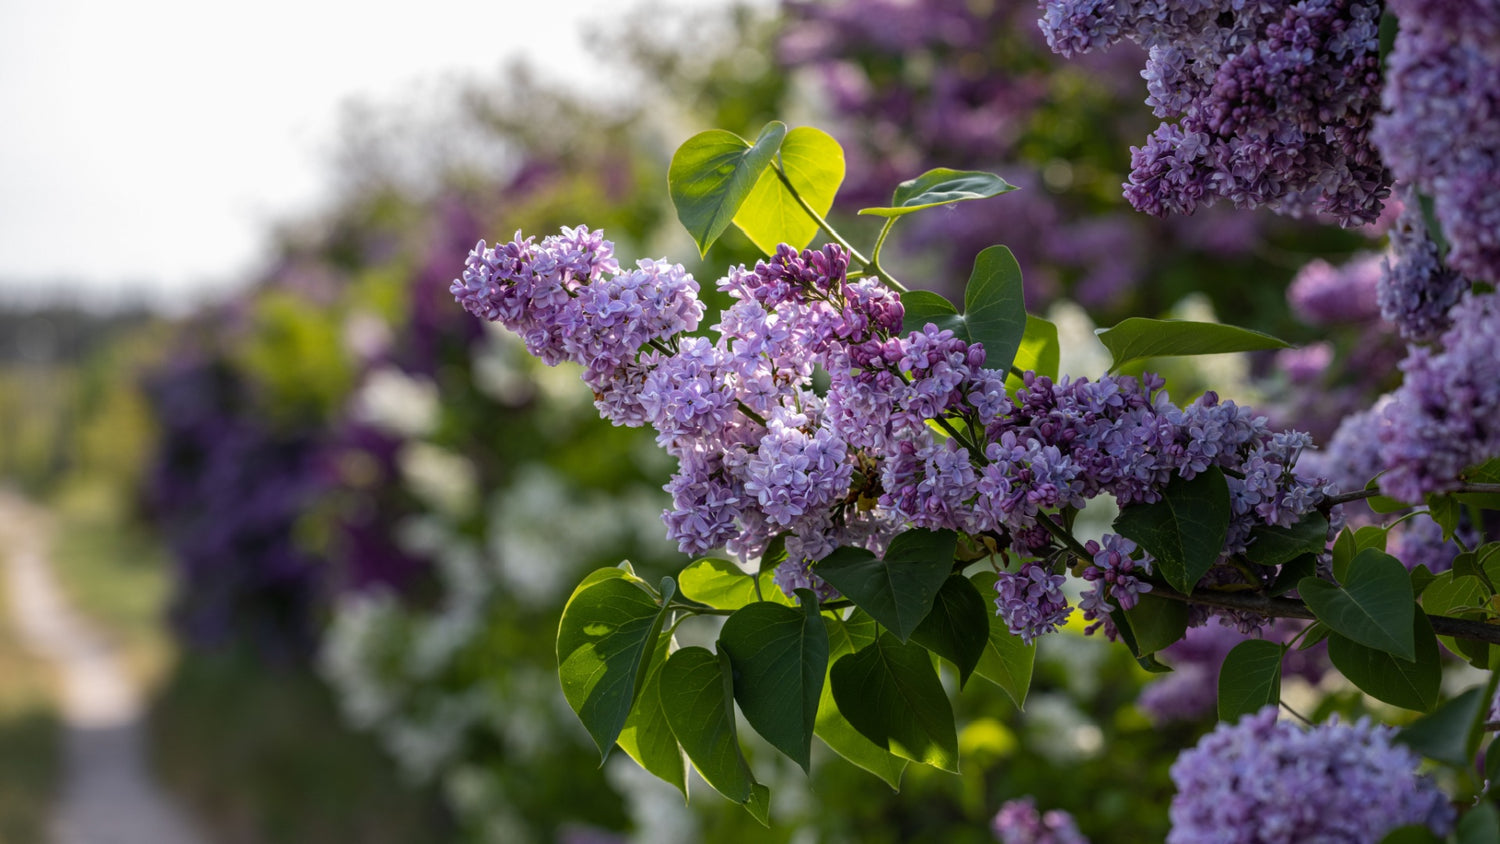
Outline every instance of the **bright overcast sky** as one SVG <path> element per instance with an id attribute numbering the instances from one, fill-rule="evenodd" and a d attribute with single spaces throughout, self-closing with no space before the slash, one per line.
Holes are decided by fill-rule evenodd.
<path id="1" fill-rule="evenodd" d="M 548 76 L 579 81 L 600 79 L 581 37 L 581 23 L 622 16 L 639 3 L 620 0 L 431 0 L 397 5 L 346 0 L 264 0 L 237 4 L 177 0 L 0 0 L 0 295 L 65 284 L 72 297 L 110 297 L 124 286 L 192 298 L 242 279 L 255 265 L 271 222 L 314 208 L 329 182 L 329 153 L 335 146 L 341 104 L 355 97 L 376 103 L 399 100 L 401 92 L 451 79 L 492 77 L 511 59 L 525 55 Z"/>

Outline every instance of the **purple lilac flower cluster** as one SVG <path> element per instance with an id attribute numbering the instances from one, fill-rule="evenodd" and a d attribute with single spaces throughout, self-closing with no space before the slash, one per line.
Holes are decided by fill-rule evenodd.
<path id="1" fill-rule="evenodd" d="M 1137 209 L 1159 216 L 1184 213 L 1223 198 L 1242 208 L 1264 206 L 1291 216 L 1323 211 L 1346 225 L 1374 221 L 1389 190 L 1390 179 L 1368 136 L 1380 97 L 1378 46 L 1379 3 L 1374 0 L 1305 0 L 1289 4 L 1170 0 L 1166 2 L 1083 0 L 1042 0 L 1041 28 L 1055 52 L 1069 56 L 1131 40 L 1150 50 L 1142 76 L 1147 80 L 1147 102 L 1164 121 L 1141 148 L 1132 148 L 1132 172 L 1124 194 Z"/>
<path id="2" fill-rule="evenodd" d="M 1453 3 L 1448 0 L 1390 0 L 1389 7 L 1399 20 L 1400 30 L 1388 59 L 1383 114 L 1376 118 L 1372 137 L 1396 177 L 1432 197 L 1434 213 L 1453 249 L 1445 258 L 1455 270 L 1475 280 L 1500 284 L 1500 7 L 1492 0 Z"/>
<path id="3" fill-rule="evenodd" d="M 1315 259 L 1300 269 L 1287 290 L 1288 303 L 1299 318 L 1311 325 L 1320 327 L 1368 322 L 1380 314 L 1377 291 L 1381 276 L 1381 257 L 1365 252 L 1336 267 L 1321 259 Z"/>
<path id="4" fill-rule="evenodd" d="M 1049 515 L 1107 493 L 1123 504 L 1155 502 L 1173 477 L 1192 478 L 1214 466 L 1228 469 L 1233 518 L 1225 553 L 1242 552 L 1256 524 L 1292 525 L 1324 499 L 1327 487 L 1291 471 L 1307 437 L 1292 433 L 1272 434 L 1264 420 L 1209 392 L 1184 409 L 1171 403 L 1156 376 L 1054 380 L 1028 372 L 1012 397 L 1001 372 L 985 368 L 985 350 L 931 324 L 903 335 L 900 298 L 873 278 L 848 279 L 848 257 L 838 245 L 799 252 L 785 246 L 753 268 L 735 267 L 717 286 L 734 301 L 715 327 L 718 339 L 686 335 L 702 314 L 694 283 L 659 262 L 641 262 L 664 281 L 661 296 L 624 295 L 633 329 L 623 329 L 610 310 L 593 288 L 639 290 L 609 277 L 613 247 L 596 234 L 564 229 L 563 237 L 474 248 L 466 273 L 451 290 L 470 312 L 514 326 L 545 361 L 569 359 L 583 366 L 602 414 L 617 424 L 653 426 L 659 444 L 679 461 L 664 522 L 682 552 L 697 555 L 723 546 L 745 561 L 761 556 L 775 536 L 783 536 L 787 559 L 776 573 L 783 590 L 810 587 L 824 596 L 833 594 L 811 566 L 843 544 L 880 551 L 892 535 L 909 526 L 990 536 L 998 548 L 1024 559 L 1042 557 L 1054 548 Z M 1057 559 L 1000 575 L 1000 613 L 1015 632 L 1029 640 L 1067 619 Z M 1079 571 L 1093 585 L 1084 602 L 1086 614 L 1135 605 L 1152 562 L 1127 539 L 1107 536 Z M 813 389 L 815 369 L 829 373 L 825 392 Z"/>
<path id="5" fill-rule="evenodd" d="M 1061 810 L 1038 811 L 1033 798 L 1029 797 L 1008 801 L 1002 806 L 992 821 L 992 830 L 997 841 L 1001 844 L 1088 844 L 1088 840 L 1078 829 L 1074 820 L 1070 814 Z"/>
<path id="6" fill-rule="evenodd" d="M 1500 360 L 1500 300 L 1496 296 L 1469 294 L 1449 312 L 1452 325 L 1441 337 L 1442 351 L 1416 346 L 1401 366 L 1405 381 L 1382 410 L 1383 422 L 1377 425 L 1383 466 L 1387 470 L 1380 478 L 1381 491 L 1399 500 L 1418 503 L 1428 493 L 1453 489 L 1463 469 L 1500 453 L 1500 384 L 1493 376 L 1495 361 Z"/>
<path id="7" fill-rule="evenodd" d="M 1379 308 L 1383 318 L 1394 325 L 1402 338 L 1411 342 L 1429 342 L 1436 339 L 1450 325 L 1448 312 L 1471 286 L 1469 281 L 1443 263 L 1439 255 L 1439 248 L 1428 232 L 1418 204 L 1409 200 L 1390 232 L 1391 254 L 1383 262 L 1377 293 Z"/>
<path id="8" fill-rule="evenodd" d="M 1269 706 L 1232 724 L 1222 724 L 1174 762 L 1170 773 L 1178 789 L 1170 808 L 1172 827 L 1167 844 L 1265 844 L 1272 842 L 1341 841 L 1377 841 L 1395 827 L 1419 823 L 1444 836 L 1452 830 L 1455 812 L 1441 791 L 1429 780 L 1416 774 L 1420 759 L 1407 747 L 1391 742 L 1395 730 L 1363 719 L 1351 725 L 1333 721 L 1307 729 L 1277 720 L 1277 706 Z"/>

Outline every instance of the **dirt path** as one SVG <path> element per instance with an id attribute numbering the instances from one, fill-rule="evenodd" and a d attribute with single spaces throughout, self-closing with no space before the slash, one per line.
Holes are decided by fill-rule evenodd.
<path id="1" fill-rule="evenodd" d="M 60 679 L 65 752 L 63 783 L 52 827 L 55 844 L 202 844 L 183 816 L 154 783 L 145 765 L 141 701 L 108 640 L 67 604 L 47 560 L 45 515 L 10 492 L 0 492 L 0 562 L 4 565 L 14 622 L 24 643 L 52 662 Z"/>

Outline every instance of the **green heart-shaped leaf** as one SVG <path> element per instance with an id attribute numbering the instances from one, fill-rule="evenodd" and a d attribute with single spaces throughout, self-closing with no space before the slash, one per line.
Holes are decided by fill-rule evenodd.
<path id="1" fill-rule="evenodd" d="M 834 698 L 841 713 L 865 738 L 899 756 L 956 773 L 958 766 L 957 736 L 952 709 L 928 651 L 918 645 L 901 643 L 888 633 L 882 633 L 875 642 L 855 653 L 843 656 L 834 664 L 830 674 Z"/>
<path id="2" fill-rule="evenodd" d="M 807 771 L 810 763 L 810 750 L 822 688 L 829 663 L 829 644 L 827 632 L 819 614 L 817 598 L 810 592 L 801 592 L 803 604 L 799 609 L 764 602 L 747 605 L 728 617 L 720 633 L 719 646 L 728 655 L 734 668 L 734 696 L 747 721 L 773 746 L 785 753 Z"/>
<path id="3" fill-rule="evenodd" d="M 892 540 L 883 559 L 861 549 L 840 548 L 815 565 L 815 572 L 846 597 L 905 642 L 930 611 L 936 596 L 952 570 L 956 541 L 955 532 L 915 529 L 904 532 Z"/>
<path id="4" fill-rule="evenodd" d="M 1256 712 L 1269 704 L 1277 704 L 1280 699 L 1281 667 L 1284 650 L 1280 644 L 1263 640 L 1248 640 L 1235 646 L 1226 656 L 1221 666 L 1218 683 L 1218 716 L 1220 720 L 1233 723 L 1244 715 Z"/>
<path id="5" fill-rule="evenodd" d="M 1313 577 L 1305 578 L 1298 583 L 1299 594 L 1316 617 L 1335 632 L 1353 641 L 1408 661 L 1416 659 L 1415 646 L 1411 631 L 1413 614 L 1417 613 L 1410 579 L 1405 567 L 1393 557 L 1377 549 L 1368 548 L 1356 554 L 1342 586 Z"/>
<path id="6" fill-rule="evenodd" d="M 669 167 L 669 191 L 680 221 L 694 239 L 703 255 L 731 223 L 769 165 L 787 133 L 787 127 L 779 121 L 772 121 L 763 128 L 753 145 L 733 133 L 721 130 L 711 130 L 694 135 L 678 148 Z"/>
<path id="7" fill-rule="evenodd" d="M 783 174 L 800 197 L 820 216 L 827 216 L 845 174 L 844 152 L 836 140 L 823 131 L 810 127 L 798 127 L 787 133 L 774 160 L 779 163 L 781 174 L 773 167 L 766 167 L 732 220 L 762 252 L 773 255 L 781 242 L 799 250 L 807 247 L 818 233 L 818 223 L 799 203 L 782 179 Z"/>
<path id="8" fill-rule="evenodd" d="M 859 210 L 859 214 L 890 218 L 902 216 L 924 209 L 958 202 L 988 198 L 1018 189 L 995 174 L 979 171 L 961 171 L 944 168 L 936 168 L 910 180 L 901 183 L 894 192 L 890 207 L 872 207 Z"/>
<path id="9" fill-rule="evenodd" d="M 1157 569 L 1173 588 L 1184 594 L 1189 594 L 1222 553 L 1232 510 L 1227 484 L 1218 467 L 1210 467 L 1190 480 L 1175 476 L 1163 492 L 1161 500 L 1148 504 L 1134 504 L 1123 508 L 1113 524 L 1116 532 L 1136 542 L 1155 558 Z"/>

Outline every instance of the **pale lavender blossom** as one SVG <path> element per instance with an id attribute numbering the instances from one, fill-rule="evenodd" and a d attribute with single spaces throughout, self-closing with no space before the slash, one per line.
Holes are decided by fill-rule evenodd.
<path id="1" fill-rule="evenodd" d="M 1038 811 L 1033 798 L 1029 796 L 1005 802 L 992 821 L 992 830 L 999 844 L 1088 844 L 1088 839 L 1082 835 L 1071 815 L 1061 810 Z"/>
<path id="2" fill-rule="evenodd" d="M 996 582 L 998 615 L 1005 622 L 1010 633 L 1021 637 L 1024 643 L 1030 644 L 1039 636 L 1053 631 L 1066 622 L 1072 610 L 1061 590 L 1066 577 L 1050 573 L 1043 564 L 1032 562 L 1024 565 L 1015 573 L 1001 572 Z"/>
<path id="3" fill-rule="evenodd" d="M 1392 741 L 1396 729 L 1363 719 L 1353 724 L 1332 721 L 1306 729 L 1277 720 L 1278 706 L 1271 705 L 1232 724 L 1222 724 L 1177 758 L 1170 771 L 1178 790 L 1171 804 L 1168 844 L 1292 844 L 1299 842 L 1374 842 L 1399 825 L 1421 824 L 1441 836 L 1453 830 L 1455 811 L 1433 781 L 1419 775 L 1420 758 L 1407 747 Z"/>

